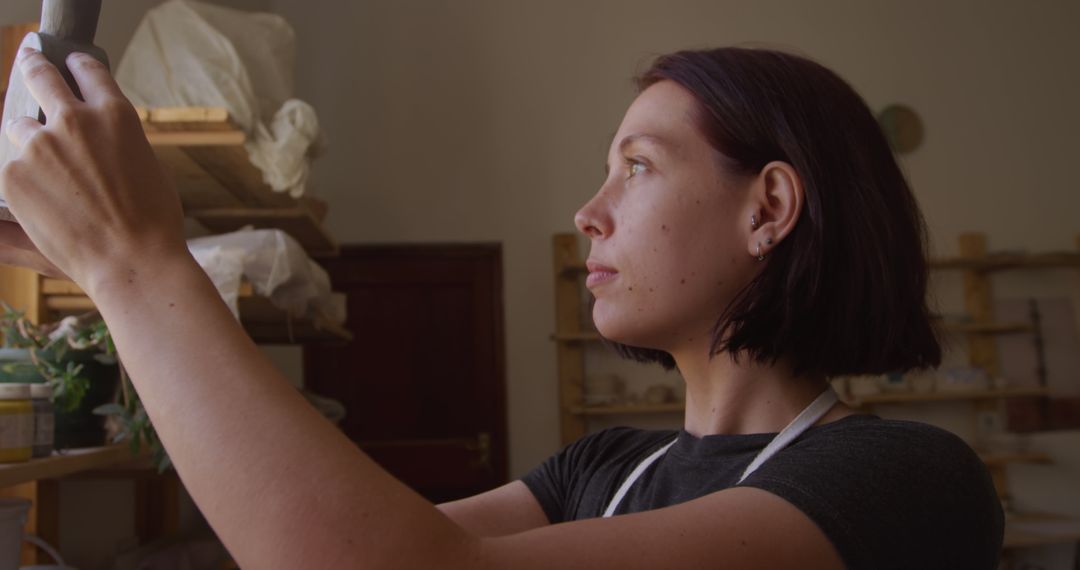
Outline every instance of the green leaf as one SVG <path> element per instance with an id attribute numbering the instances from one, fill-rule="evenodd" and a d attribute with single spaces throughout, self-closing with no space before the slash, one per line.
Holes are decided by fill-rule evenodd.
<path id="1" fill-rule="evenodd" d="M 155 462 L 157 465 L 159 475 L 172 467 L 171 459 L 164 447 L 159 446 L 154 451 Z"/>
<path id="2" fill-rule="evenodd" d="M 109 403 L 97 407 L 92 411 L 96 415 L 101 415 L 105 416 L 112 415 L 122 415 L 126 414 L 126 411 L 122 405 L 115 403 Z"/>

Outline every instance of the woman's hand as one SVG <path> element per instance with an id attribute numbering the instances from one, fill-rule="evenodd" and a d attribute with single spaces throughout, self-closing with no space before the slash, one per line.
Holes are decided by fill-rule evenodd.
<path id="1" fill-rule="evenodd" d="M 45 126 L 30 117 L 13 120 L 7 127 L 8 135 L 21 152 L 0 171 L 0 190 L 25 233 L 23 237 L 9 227 L 0 232 L 0 257 L 44 272 L 69 276 L 90 294 L 113 277 L 130 277 L 141 266 L 187 254 L 184 237 L 182 210 L 178 196 L 164 173 L 142 130 L 138 116 L 102 63 L 84 54 L 73 53 L 66 62 L 86 101 L 77 99 L 57 70 L 40 52 L 24 48 L 16 61 L 28 88 L 46 115 Z"/>

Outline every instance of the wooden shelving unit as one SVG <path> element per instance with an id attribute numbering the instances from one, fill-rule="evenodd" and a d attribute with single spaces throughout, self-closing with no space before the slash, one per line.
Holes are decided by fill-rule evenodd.
<path id="1" fill-rule="evenodd" d="M 334 256 L 340 248 L 323 226 L 328 206 L 319 200 L 274 192 L 263 180 L 262 173 L 250 162 L 246 149 L 247 137 L 222 108 L 188 107 L 137 110 L 145 133 L 163 167 L 176 185 L 186 216 L 197 221 L 212 233 L 232 232 L 246 226 L 284 230 L 312 256 Z M 0 465 L 0 496 L 22 497 L 33 501 L 26 529 L 56 544 L 59 531 L 59 490 L 57 478 L 68 476 L 90 477 L 108 473 L 133 479 L 135 488 L 136 531 L 141 543 L 175 533 L 179 517 L 179 482 L 174 472 L 161 476 L 134 460 L 127 445 L 78 450 L 20 464 Z M 93 304 L 73 283 L 47 279 L 31 271 L 0 266 L 0 298 L 26 314 L 34 322 L 47 322 L 63 315 L 93 310 Z M 239 300 L 240 320 L 256 343 L 302 343 L 347 340 L 350 335 L 344 328 L 329 322 L 293 319 L 246 287 Z M 24 34 L 38 30 L 36 23 L 0 27 L 0 102 L 17 48 Z M 24 549 L 23 564 L 38 561 L 33 547 Z"/>
<path id="2" fill-rule="evenodd" d="M 1037 254 L 988 254 L 985 234 L 971 233 L 959 237 L 960 256 L 931 260 L 931 268 L 938 270 L 962 270 L 965 307 L 972 321 L 961 323 L 944 323 L 945 330 L 966 335 L 970 365 L 986 370 L 991 377 L 999 376 L 1000 370 L 995 335 L 1033 332 L 1033 327 L 1026 323 L 999 323 L 994 320 L 991 275 L 996 272 L 1012 270 L 1080 269 L 1080 253 L 1060 252 Z M 1044 386 L 973 392 L 886 393 L 854 399 L 857 405 L 907 404 L 953 400 L 973 400 L 976 413 L 987 412 L 1001 413 L 1005 398 L 1046 397 L 1050 394 Z M 1038 515 L 1010 513 L 1007 517 L 1004 543 L 1005 549 L 1080 541 L 1080 522 L 1055 515 Z M 1025 452 L 982 451 L 980 456 L 989 469 L 1000 497 L 1008 499 L 1007 466 L 1015 463 L 1051 464 L 1053 459 L 1042 452 Z M 1080 236 L 1076 246 L 1080 250 Z"/>
<path id="3" fill-rule="evenodd" d="M 1005 548 L 1018 548 L 1075 542 L 1080 542 L 1080 521 L 1052 514 L 1024 514 L 1007 517 L 1005 530 L 1004 543 Z"/>
<path id="4" fill-rule="evenodd" d="M 556 345 L 559 385 L 560 433 L 562 444 L 566 445 L 584 436 L 587 429 L 585 413 L 579 413 L 583 409 L 584 395 L 585 362 L 583 341 L 598 340 L 599 336 L 583 329 L 579 305 L 581 292 L 579 279 L 585 266 L 579 255 L 576 237 L 572 234 L 558 234 L 553 237 L 553 273 L 555 277 L 556 309 Z"/>
<path id="5" fill-rule="evenodd" d="M 989 466 L 1000 466 L 1014 464 L 1048 464 L 1052 463 L 1052 458 L 1047 454 L 1039 452 L 1012 452 L 992 451 L 990 452 L 979 452 L 979 456 L 982 461 Z"/>
<path id="6" fill-rule="evenodd" d="M 113 445 L 102 447 L 69 450 L 62 454 L 56 453 L 49 457 L 31 460 L 23 463 L 0 464 L 0 488 L 10 487 L 42 479 L 55 479 L 78 473 L 101 469 L 133 461 L 132 453 L 128 445 Z"/>
<path id="7" fill-rule="evenodd" d="M 981 253 L 977 244 L 980 240 L 976 239 L 972 244 L 973 248 L 966 252 L 962 252 L 960 256 L 933 259 L 930 264 L 933 269 L 949 269 L 971 271 L 982 273 L 1008 270 L 1039 269 L 1080 268 L 1080 253 L 1070 252 L 1061 252 L 1034 254 L 1021 254 L 1017 253 L 997 254 L 987 253 L 985 249 L 985 239 L 983 237 Z M 973 238 L 982 234 L 967 234 Z"/>
<path id="8" fill-rule="evenodd" d="M 143 128 L 161 163 L 174 180 L 187 216 L 198 221 L 214 233 L 232 232 L 246 226 L 281 229 L 293 237 L 313 256 L 337 255 L 340 247 L 321 225 L 327 210 L 325 204 L 312 198 L 295 198 L 283 193 L 275 192 L 263 182 L 262 173 L 250 162 L 245 146 L 247 135 L 229 119 L 226 109 L 209 107 L 139 109 Z"/>
<path id="9" fill-rule="evenodd" d="M 255 295 L 251 283 L 243 282 L 239 291 L 238 306 L 241 324 L 256 343 L 271 344 L 286 344 L 328 342 L 345 342 L 351 339 L 351 333 L 343 327 L 329 320 L 319 319 L 310 320 L 293 318 L 273 304 L 268 298 Z M 41 278 L 42 308 L 47 312 L 47 322 L 69 315 L 94 310 L 94 304 L 76 284 L 70 281 L 47 278 Z"/>
<path id="10" fill-rule="evenodd" d="M 112 479 L 120 478 L 134 482 L 133 510 L 136 520 L 143 523 L 136 528 L 137 538 L 143 543 L 174 534 L 178 530 L 180 508 L 179 503 L 179 479 L 174 472 L 159 475 L 149 462 L 148 456 L 134 456 L 127 445 L 110 445 L 99 447 L 56 452 L 50 457 L 30 460 L 22 463 L 0 464 L 0 497 L 13 497 L 31 500 L 33 505 L 29 512 L 26 529 L 53 544 L 58 544 L 60 522 L 59 517 L 60 492 L 59 481 L 65 478 L 77 478 L 85 480 Z M 39 561 L 39 552 L 26 542 L 22 547 L 22 564 L 31 564 Z"/>
<path id="11" fill-rule="evenodd" d="M 559 333 L 551 335 L 551 339 L 558 342 L 573 342 L 577 343 L 586 342 L 600 342 L 602 339 L 599 333 L 591 331 L 581 331 L 583 332 L 565 333 Z"/>
<path id="12" fill-rule="evenodd" d="M 999 400 L 1004 398 L 1021 397 L 1040 397 L 1045 396 L 1049 393 L 1043 388 L 1015 388 L 1011 389 L 978 391 L 940 391 L 921 393 L 911 392 L 883 393 L 859 397 L 844 395 L 843 400 L 854 407 L 862 407 L 886 404 L 902 404 L 926 402 Z"/>
<path id="13" fill-rule="evenodd" d="M 1033 328 L 1031 324 L 1027 323 L 964 323 L 944 322 L 941 327 L 947 332 L 970 334 L 983 334 L 987 335 L 1010 334 L 1032 332 Z"/>

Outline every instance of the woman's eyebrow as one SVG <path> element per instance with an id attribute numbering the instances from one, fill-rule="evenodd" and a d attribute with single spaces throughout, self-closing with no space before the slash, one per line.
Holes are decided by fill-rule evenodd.
<path id="1" fill-rule="evenodd" d="M 627 147 L 639 141 L 647 142 L 660 147 L 666 149 L 670 146 L 661 138 L 653 135 L 642 133 L 638 133 L 625 136 L 619 143 L 619 151 L 624 152 Z"/>

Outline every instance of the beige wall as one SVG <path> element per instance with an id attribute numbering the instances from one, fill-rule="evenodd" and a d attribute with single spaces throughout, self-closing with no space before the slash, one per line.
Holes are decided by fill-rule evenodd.
<path id="1" fill-rule="evenodd" d="M 504 243 L 512 473 L 521 474 L 557 448 L 554 349 L 548 337 L 553 327 L 549 235 L 572 229 L 572 213 L 599 185 L 606 146 L 633 94 L 629 78 L 656 54 L 680 48 L 756 42 L 797 50 L 827 64 L 853 83 L 875 110 L 895 101 L 909 104 L 921 114 L 927 128 L 925 146 L 903 160 L 942 252 L 953 252 L 957 232 L 985 229 L 994 248 L 1072 248 L 1080 199 L 1069 168 L 1080 150 L 1075 138 L 1080 126 L 1080 38 L 1071 28 L 1080 18 L 1080 4 L 1067 0 L 1022 4 L 1009 1 L 976 2 L 728 1 L 575 1 L 361 2 L 336 4 L 333 10 L 316 10 L 301 0 L 272 0 L 270 6 L 295 24 L 299 45 L 298 94 L 319 109 L 330 147 L 315 169 L 318 192 L 331 202 L 330 228 L 344 242 L 429 241 L 500 241 Z M 944 304 L 955 306 L 959 295 L 951 287 L 941 294 Z"/>

